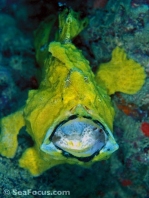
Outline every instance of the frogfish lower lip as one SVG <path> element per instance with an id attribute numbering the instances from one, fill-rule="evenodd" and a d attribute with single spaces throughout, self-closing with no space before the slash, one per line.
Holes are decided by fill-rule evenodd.
<path id="1" fill-rule="evenodd" d="M 88 157 L 93 155 L 98 152 L 105 146 L 106 142 L 107 136 L 104 130 L 103 126 L 89 119 L 83 117 L 81 118 L 76 118 L 68 121 L 58 126 L 55 130 L 50 138 L 51 141 L 55 146 L 63 151 L 68 153 L 76 157 Z"/>

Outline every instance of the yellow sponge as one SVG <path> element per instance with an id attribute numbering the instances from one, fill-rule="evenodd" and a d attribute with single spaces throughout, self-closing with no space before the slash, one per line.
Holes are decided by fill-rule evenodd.
<path id="1" fill-rule="evenodd" d="M 133 94 L 139 91 L 143 85 L 145 80 L 146 74 L 145 76 L 144 68 L 138 63 L 131 59 L 128 59 L 124 49 L 117 47 L 113 50 L 112 54 L 112 58 L 110 62 L 101 64 L 96 74 L 96 81 L 100 84 L 104 84 L 104 85 L 108 90 L 108 94 L 112 94 L 118 91 L 129 94 Z"/>

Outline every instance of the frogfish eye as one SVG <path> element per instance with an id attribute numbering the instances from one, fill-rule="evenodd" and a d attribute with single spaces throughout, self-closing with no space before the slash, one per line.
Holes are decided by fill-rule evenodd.
<path id="1" fill-rule="evenodd" d="M 100 152 L 101 149 L 105 146 L 107 138 L 107 136 L 102 125 L 98 123 L 93 121 L 93 120 L 82 117 L 83 118 L 77 118 L 69 120 L 59 125 L 54 131 L 50 138 L 51 141 L 56 148 L 62 150 L 65 155 L 77 157 L 79 159 L 85 158 L 88 159 L 92 158 L 95 154 Z"/>

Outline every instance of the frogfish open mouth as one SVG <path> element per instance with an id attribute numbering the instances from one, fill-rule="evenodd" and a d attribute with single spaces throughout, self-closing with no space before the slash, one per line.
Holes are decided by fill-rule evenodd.
<path id="1" fill-rule="evenodd" d="M 53 30 L 57 23 L 57 17 L 52 15 L 40 24 L 38 29 L 35 32 L 35 41 L 36 59 L 41 69 L 40 80 L 40 84 L 38 90 L 30 90 L 28 96 L 25 106 L 16 112 L 9 115 L 1 119 L 0 148 L 0 154 L 9 158 L 14 157 L 18 145 L 17 136 L 21 128 L 25 125 L 27 133 L 33 138 L 34 145 L 25 151 L 19 161 L 20 167 L 28 169 L 32 175 L 37 176 L 41 174 L 48 169 L 59 164 L 67 163 L 80 165 L 86 167 L 90 166 L 92 163 L 109 158 L 112 153 L 118 149 L 118 145 L 113 136 L 114 109 L 112 106 L 110 95 L 115 93 L 117 90 L 128 94 L 133 94 L 140 90 L 143 85 L 145 78 L 144 70 L 140 64 L 131 59 L 128 59 L 124 50 L 118 47 L 113 50 L 112 57 L 110 62 L 101 64 L 95 74 L 92 71 L 88 60 L 84 57 L 82 53 L 72 42 L 73 38 L 77 36 L 86 26 L 88 22 L 87 18 L 81 19 L 79 13 L 74 12 L 70 7 L 62 6 L 59 15 L 59 27 L 55 35 L 54 42 L 50 40 Z"/>
<path id="2" fill-rule="evenodd" d="M 109 137 L 110 134 L 108 132 L 102 124 L 96 120 L 92 121 L 91 119 L 83 117 L 79 118 L 75 116 L 71 116 L 70 119 L 59 124 L 51 134 L 50 129 L 48 134 L 48 131 L 47 133 L 47 137 L 41 147 L 41 151 L 42 150 L 52 155 L 52 151 L 54 156 L 54 152 L 58 152 L 58 150 L 61 150 L 63 155 L 67 157 L 76 157 L 78 160 L 86 162 L 91 160 L 94 156 L 99 154 L 100 151 L 106 148 L 111 153 L 116 150 L 118 146 L 115 142 L 113 145 L 110 141 Z M 110 138 L 112 138 L 114 143 L 114 140 L 112 136 Z"/>

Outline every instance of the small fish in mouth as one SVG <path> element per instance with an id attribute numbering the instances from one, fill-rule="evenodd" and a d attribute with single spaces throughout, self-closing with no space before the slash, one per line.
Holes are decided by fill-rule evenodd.
<path id="1" fill-rule="evenodd" d="M 106 143 L 107 136 L 104 131 L 102 126 L 99 125 L 88 119 L 84 118 L 77 118 L 73 120 L 71 120 L 57 127 L 51 138 L 50 138 L 52 143 L 58 148 L 67 152 L 77 157 L 87 157 L 92 155 L 98 151 L 102 150 L 101 149 Z"/>
<path id="2" fill-rule="evenodd" d="M 103 124 L 96 120 L 92 120 L 92 119 L 88 117 L 83 117 L 71 116 L 66 120 L 61 122 L 56 126 L 48 130 L 44 140 L 41 146 L 41 150 L 56 159 L 58 158 L 55 156 L 59 156 L 59 159 L 63 159 L 63 157 L 66 157 L 68 161 L 72 159 L 72 158 L 77 160 L 81 162 L 91 162 L 105 159 L 109 157 L 114 151 L 118 149 L 118 145 L 116 143 L 112 134 L 109 129 L 104 127 Z M 79 108 L 83 109 L 80 105 Z"/>

